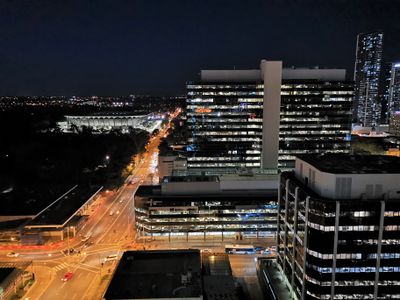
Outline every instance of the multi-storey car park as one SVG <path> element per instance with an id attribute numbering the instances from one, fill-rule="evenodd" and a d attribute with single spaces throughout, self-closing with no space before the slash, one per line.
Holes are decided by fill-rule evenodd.
<path id="1" fill-rule="evenodd" d="M 138 237 L 149 236 L 169 239 L 181 236 L 188 240 L 198 238 L 203 239 L 216 238 L 222 240 L 226 238 L 266 237 L 274 235 L 276 230 L 276 219 L 277 179 L 275 174 L 261 178 L 246 177 L 241 180 L 224 179 L 216 176 L 209 176 L 165 177 L 161 185 L 155 186 L 140 186 L 135 195 L 135 222 Z"/>

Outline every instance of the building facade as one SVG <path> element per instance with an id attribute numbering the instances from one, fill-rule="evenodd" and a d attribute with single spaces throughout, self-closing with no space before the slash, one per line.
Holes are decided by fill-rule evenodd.
<path id="1" fill-rule="evenodd" d="M 391 115 L 389 122 L 390 123 L 389 128 L 390 135 L 391 134 L 396 136 L 400 136 L 400 111 L 398 111 Z"/>
<path id="2" fill-rule="evenodd" d="M 281 177 L 278 207 L 278 262 L 290 285 L 295 298 L 300 299 L 399 299 L 400 291 L 400 226 L 400 158 L 385 156 L 366 156 L 332 155 L 318 156 L 306 155 L 297 159 L 295 171 L 282 173 Z"/>
<path id="3" fill-rule="evenodd" d="M 201 83 L 201 84 L 187 84 L 188 95 L 187 106 L 187 122 L 190 135 L 188 139 L 188 164 L 190 168 L 213 168 L 217 169 L 234 168 L 261 168 L 262 136 L 263 98 L 263 85 L 259 83 Z"/>
<path id="4" fill-rule="evenodd" d="M 294 167 L 295 155 L 307 153 L 346 153 L 350 151 L 351 115 L 351 106 L 354 94 L 353 82 L 346 81 L 346 71 L 342 69 L 296 68 L 281 68 L 281 62 L 262 62 L 259 70 L 206 70 L 201 72 L 201 81 L 187 84 L 187 123 L 189 134 L 187 142 L 188 171 L 196 169 L 212 176 L 231 172 L 236 169 L 289 169 Z"/>
<path id="5" fill-rule="evenodd" d="M 295 157 L 301 154 L 340 153 L 350 153 L 351 124 L 351 109 L 354 92 L 354 87 L 353 83 L 345 80 L 344 76 L 340 77 L 341 81 L 336 81 L 334 76 L 322 79 L 306 79 L 311 77 L 305 71 L 303 79 L 284 79 L 282 84 L 280 122 L 279 141 L 279 168 L 283 170 L 294 168 Z"/>
<path id="6" fill-rule="evenodd" d="M 280 95 L 282 62 L 268 62 L 263 59 L 259 70 L 201 70 L 201 81 L 187 84 L 187 123 L 189 135 L 187 142 L 188 168 L 195 168 L 207 170 L 211 173 L 213 169 L 217 175 L 233 169 L 250 168 L 277 168 Z"/>
<path id="7" fill-rule="evenodd" d="M 276 222 L 277 176 L 264 176 L 262 180 L 248 176 L 239 180 L 225 180 L 220 177 L 208 176 L 165 177 L 161 185 L 157 186 L 140 186 L 135 195 L 135 219 L 137 236 L 151 236 L 157 238 L 167 238 L 206 239 L 215 238 L 219 239 L 230 238 L 263 237 L 275 234 L 277 221 Z"/>
<path id="8" fill-rule="evenodd" d="M 379 85 L 381 70 L 383 47 L 383 32 L 371 32 L 369 33 L 362 33 L 358 35 L 357 39 L 356 58 L 354 74 L 355 87 L 354 116 L 356 121 L 367 127 L 374 127 L 380 124 L 381 120 L 381 106 L 379 94 Z"/>

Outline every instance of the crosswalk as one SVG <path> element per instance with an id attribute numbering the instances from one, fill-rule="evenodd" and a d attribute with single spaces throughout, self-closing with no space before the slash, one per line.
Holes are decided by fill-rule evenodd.
<path id="1" fill-rule="evenodd" d="M 72 265 L 65 262 L 63 263 L 62 263 L 52 268 L 52 269 L 56 271 L 67 270 L 72 269 L 73 266 Z"/>
<path id="2" fill-rule="evenodd" d="M 94 266 L 89 265 L 82 263 L 74 263 L 72 264 L 64 262 L 62 263 L 52 267 L 52 270 L 56 271 L 54 272 L 65 271 L 74 271 L 77 269 L 82 269 L 90 272 L 97 273 L 99 270 L 99 268 Z"/>

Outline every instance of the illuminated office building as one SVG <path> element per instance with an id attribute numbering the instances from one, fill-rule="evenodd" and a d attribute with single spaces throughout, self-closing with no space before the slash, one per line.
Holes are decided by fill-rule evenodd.
<path id="1" fill-rule="evenodd" d="M 187 143 L 188 163 L 188 169 L 213 170 L 218 174 L 227 172 L 231 170 L 246 168 L 256 168 L 277 169 L 280 98 L 280 90 L 282 66 L 282 62 L 270 62 L 263 60 L 260 69 L 252 70 L 201 70 L 201 82 L 187 84 L 187 120 L 189 135 Z"/>
<path id="2" fill-rule="evenodd" d="M 326 155 L 305 155 L 297 158 L 294 172 L 285 172 L 281 174 L 278 208 L 278 230 L 277 234 L 278 254 L 278 263 L 288 282 L 296 299 L 399 299 L 400 289 L 400 159 L 392 156 L 357 156 L 338 154 Z"/>
<path id="3" fill-rule="evenodd" d="M 381 106 L 379 94 L 379 85 L 381 69 L 383 46 L 383 32 L 371 32 L 369 33 L 362 33 L 358 35 L 357 40 L 356 58 L 354 76 L 355 86 L 354 115 L 355 119 L 365 127 L 373 127 L 379 125 L 381 121 Z"/>
<path id="4" fill-rule="evenodd" d="M 345 70 L 323 69 L 318 70 L 306 69 L 284 69 L 281 96 L 280 128 L 279 137 L 279 168 L 284 169 L 294 169 L 295 156 L 302 154 L 341 153 L 350 153 L 351 124 L 351 109 L 354 92 L 353 82 L 345 81 Z"/>
<path id="5" fill-rule="evenodd" d="M 294 159 L 296 155 L 306 153 L 347 153 L 350 148 L 349 140 L 351 128 L 351 107 L 354 91 L 353 82 L 345 82 L 345 70 L 341 69 L 298 68 L 282 69 L 281 62 L 269 62 L 262 60 L 260 69 L 252 70 L 201 70 L 201 81 L 187 83 L 187 124 L 189 133 L 187 143 L 187 164 L 189 172 L 194 170 L 216 175 L 243 169 L 289 169 L 294 167 Z"/>

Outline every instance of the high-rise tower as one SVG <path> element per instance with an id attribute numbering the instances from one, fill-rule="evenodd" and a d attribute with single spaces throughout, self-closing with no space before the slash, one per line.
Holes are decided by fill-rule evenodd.
<path id="1" fill-rule="evenodd" d="M 383 33 L 381 32 L 360 33 L 357 38 L 357 45 L 354 77 L 355 83 L 355 97 L 353 113 L 356 121 L 367 127 L 379 125 L 381 117 L 381 104 L 379 100 L 379 84 L 381 68 L 383 47 Z"/>

